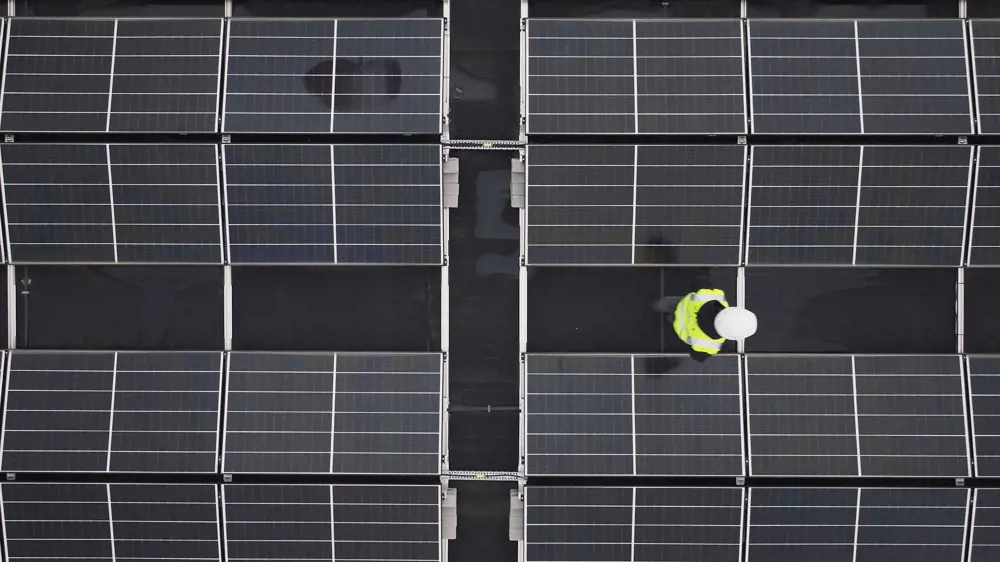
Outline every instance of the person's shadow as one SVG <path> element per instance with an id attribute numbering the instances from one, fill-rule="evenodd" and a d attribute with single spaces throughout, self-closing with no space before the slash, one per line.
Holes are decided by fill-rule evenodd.
<path id="1" fill-rule="evenodd" d="M 316 98 L 327 108 L 333 107 L 334 111 L 343 112 L 372 112 L 388 105 L 400 95 L 402 84 L 402 69 L 398 60 L 391 58 L 355 58 L 351 59 L 339 58 L 322 60 L 308 70 L 303 79 L 305 90 Z"/>

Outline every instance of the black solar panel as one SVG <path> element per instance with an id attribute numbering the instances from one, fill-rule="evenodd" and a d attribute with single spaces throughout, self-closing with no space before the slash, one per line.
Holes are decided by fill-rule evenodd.
<path id="1" fill-rule="evenodd" d="M 251 472 L 268 473 L 334 473 L 435 474 L 440 473 L 442 406 L 442 360 L 440 354 L 280 354 L 235 352 L 230 355 L 223 471 L 229 473 Z"/>
<path id="2" fill-rule="evenodd" d="M 968 562 L 992 562 L 1000 557 L 1000 489 L 990 488 L 979 488 L 974 493 L 974 507 L 969 542 L 970 557 Z"/>
<path id="3" fill-rule="evenodd" d="M 712 363 L 700 364 L 678 356 L 553 355 L 531 354 L 526 359 L 526 432 L 528 473 L 534 475 L 742 475 L 743 469 L 739 362 L 737 356 L 718 356 Z"/>
<path id="4" fill-rule="evenodd" d="M 35 19 L 15 18 L 11 23 L 4 77 L 1 128 L 6 131 L 82 132 L 215 132 L 222 47 L 222 20 Z"/>
<path id="5" fill-rule="evenodd" d="M 273 559 L 300 560 L 327 560 L 335 562 L 380 561 L 389 560 L 401 562 L 413 561 L 428 562 L 441 561 L 440 490 L 439 486 L 398 486 L 298 485 L 282 484 L 278 485 L 224 485 L 222 498 L 225 524 L 226 559 L 233 561 L 255 561 Z"/>
<path id="6" fill-rule="evenodd" d="M 230 19 L 229 28 L 223 124 L 223 132 L 320 133 L 439 133 L 442 129 L 442 51 L 443 21 L 439 19 L 410 19 L 274 20 Z"/>
<path id="7" fill-rule="evenodd" d="M 525 488 L 525 562 L 574 561 L 655 561 L 664 562 L 711 561 L 735 561 L 740 558 L 741 532 L 744 490 L 740 488 L 530 487 Z"/>
<path id="8" fill-rule="evenodd" d="M 959 265 L 962 259 L 972 160 L 971 146 L 754 146 L 751 155 L 747 260 L 750 265 L 802 265 L 815 264 L 882 265 Z"/>
<path id="9" fill-rule="evenodd" d="M 4 532 L 7 560 L 39 560 L 129 562 L 156 560 L 182 560 L 221 561 L 218 514 L 216 499 L 217 489 L 214 485 L 163 484 L 149 485 L 122 484 L 4 483 L 0 489 L 4 514 Z"/>
<path id="10" fill-rule="evenodd" d="M 752 131 L 761 134 L 968 134 L 973 132 L 971 94 L 965 50 L 965 31 L 963 21 L 956 20 L 820 20 L 804 21 L 750 20 L 748 24 L 751 85 Z"/>
<path id="11" fill-rule="evenodd" d="M 957 356 L 746 356 L 751 476 L 968 476 L 970 471 L 965 421 L 964 392 L 960 360 Z"/>
<path id="12" fill-rule="evenodd" d="M 536 145 L 527 148 L 527 262 L 531 265 L 679 265 L 739 264 L 746 148 L 737 146 L 698 146 Z"/>
<path id="13" fill-rule="evenodd" d="M 439 145 L 226 145 L 224 149 L 224 178 L 227 205 L 229 256 L 232 263 L 326 263 L 349 264 L 440 264 L 442 260 L 441 149 Z"/>
<path id="14" fill-rule="evenodd" d="M 971 216 L 969 253 L 967 259 L 968 265 L 1000 265 L 1000 147 L 992 146 L 980 146 L 978 150 L 973 201 L 973 211 Z"/>
<path id="15" fill-rule="evenodd" d="M 752 488 L 749 493 L 749 510 L 747 562 L 800 562 L 804 560 L 822 560 L 826 562 L 851 562 L 857 560 L 877 560 L 885 562 L 959 562 L 963 560 L 966 516 L 970 493 L 969 489 L 910 489 L 866 488 L 814 489 Z"/>
<path id="16" fill-rule="evenodd" d="M 976 84 L 976 109 L 978 117 L 978 133 L 983 134 L 993 134 L 1000 133 L 1000 21 L 979 21 L 970 21 L 970 34 L 973 70 Z"/>
<path id="17" fill-rule="evenodd" d="M 6 389 L 1 468 L 5 471 L 34 472 L 215 472 L 221 385 L 221 353 L 175 352 L 13 352 Z"/>
<path id="18" fill-rule="evenodd" d="M 739 20 L 662 21 L 656 20 L 565 20 L 529 19 L 527 84 L 528 133 L 551 134 L 621 133 L 634 134 L 679 134 L 746 133 L 742 27 Z"/>
<path id="19" fill-rule="evenodd" d="M 3 176 L 3 188 L 11 261 L 21 263 L 41 262 L 74 263 L 222 263 L 222 234 L 216 145 L 149 144 L 5 144 L 0 148 Z"/>
<path id="20" fill-rule="evenodd" d="M 968 356 L 968 374 L 970 383 L 972 428 L 976 476 L 1000 476 L 1000 381 L 1000 356 Z"/>

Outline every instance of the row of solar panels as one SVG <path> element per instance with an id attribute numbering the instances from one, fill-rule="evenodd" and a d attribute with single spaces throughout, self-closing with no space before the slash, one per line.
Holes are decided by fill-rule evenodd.
<path id="1" fill-rule="evenodd" d="M 0 452 L 0 470 L 16 472 L 215 473 L 404 474 L 438 474 L 442 471 L 444 410 L 442 354 L 195 352 L 51 352 L 11 351 L 4 386 L 4 413 Z"/>
<path id="2" fill-rule="evenodd" d="M 827 562 L 993 562 L 1000 557 L 1000 489 L 802 488 L 663 488 L 539 487 L 525 487 L 525 561 L 679 562 L 692 561 L 733 562 L 800 562 L 812 560 Z"/>
<path id="3" fill-rule="evenodd" d="M 1000 134 L 1000 21 L 930 20 L 575 20 L 528 19 L 524 63 L 527 134 L 796 134 Z"/>
<path id="4" fill-rule="evenodd" d="M 525 366 L 525 420 L 526 473 L 532 476 L 643 476 L 924 477 L 1000 476 L 1000 356 L 911 355 L 720 355 L 703 364 L 681 356 L 527 354 Z"/>
<path id="5" fill-rule="evenodd" d="M 164 560 L 204 561 L 321 560 L 332 562 L 440 562 L 446 559 L 441 530 L 441 490 L 439 486 L 397 486 L 323 485 L 166 484 L 7 483 L 1 484 L 5 560 L 45 560 L 105 562 Z"/>
<path id="6" fill-rule="evenodd" d="M 526 217 L 522 239 L 528 265 L 814 265 L 919 266 L 1000 265 L 1000 147 L 943 146 L 661 145 L 545 145 L 529 145 L 526 150 Z"/>
<path id="7" fill-rule="evenodd" d="M 5 144 L 0 147 L 0 168 L 6 226 L 6 253 L 12 263 L 232 263 L 440 264 L 443 260 L 442 193 L 442 148 L 438 145 L 236 145 L 192 144 Z"/>
<path id="8" fill-rule="evenodd" d="M 285 20 L 255 19 L 57 19 L 15 18 L 8 20 L 0 110 L 0 130 L 7 132 L 79 132 L 372 133 L 440 133 L 442 129 L 442 97 L 443 19 L 335 19 Z"/>

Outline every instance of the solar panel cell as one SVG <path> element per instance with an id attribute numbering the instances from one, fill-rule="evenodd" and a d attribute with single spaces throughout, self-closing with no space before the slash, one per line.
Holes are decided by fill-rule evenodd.
<path id="1" fill-rule="evenodd" d="M 527 461 L 529 473 L 535 475 L 739 475 L 743 472 L 738 359 L 734 356 L 720 356 L 712 364 L 702 365 L 675 356 L 586 356 L 530 354 L 527 358 Z"/>
<path id="2" fill-rule="evenodd" d="M 748 259 L 749 264 L 958 265 L 961 261 L 972 158 L 970 146 L 905 146 L 825 147 L 759 146 L 753 148 L 751 178 Z"/>
<path id="3" fill-rule="evenodd" d="M 230 258 L 233 263 L 329 263 L 352 264 L 440 264 L 442 259 L 441 174 L 441 148 L 433 145 L 226 145 L 224 162 L 229 231 Z"/>
<path id="4" fill-rule="evenodd" d="M 862 132 L 860 100 L 858 86 L 857 46 L 854 23 L 850 21 L 783 21 L 751 20 L 748 24 L 752 119 L 753 132 L 760 134 L 780 133 L 845 134 Z"/>
<path id="5" fill-rule="evenodd" d="M 968 356 L 968 374 L 970 383 L 972 427 L 974 443 L 976 475 L 981 476 L 1000 476 L 1000 357 L 986 356 Z"/>
<path id="6" fill-rule="evenodd" d="M 968 261 L 969 265 L 1000 265 L 1000 147 L 980 146 L 978 150 L 971 228 L 971 237 Z"/>
<path id="7" fill-rule="evenodd" d="M 969 473 L 961 368 L 958 356 L 795 356 L 747 357 L 747 381 L 751 463 L 751 475 L 763 476 L 963 476 Z"/>
<path id="8" fill-rule="evenodd" d="M 10 21 L 3 90 L 1 128 L 6 131 L 106 131 L 115 41 L 115 20 L 53 20 L 18 18 Z"/>
<path id="9" fill-rule="evenodd" d="M 684 562 L 690 560 L 725 561 L 738 559 L 740 549 L 743 490 L 736 488 L 529 487 L 525 490 L 526 546 L 526 562 L 565 560 L 640 561 Z"/>
<path id="10" fill-rule="evenodd" d="M 535 145 L 528 149 L 527 197 L 528 215 L 527 260 L 532 265 L 600 265 L 604 264 L 681 265 L 739 262 L 745 156 L 745 149 L 737 146 L 677 146 Z"/>
<path id="11" fill-rule="evenodd" d="M 975 491 L 974 510 L 972 522 L 973 527 L 969 541 L 969 547 L 970 553 L 969 562 L 990 562 L 1000 557 L 1000 536 L 998 532 L 1000 528 L 1000 489 L 990 488 L 980 488 Z"/>
<path id="12" fill-rule="evenodd" d="M 80 353 L 46 352 L 17 352 L 12 355 L 6 393 L 6 413 L 3 431 L 3 470 L 33 472 L 214 472 L 217 442 L 219 395 L 221 380 L 221 354 L 188 352 L 102 352 Z"/>
<path id="13" fill-rule="evenodd" d="M 322 133 L 439 133 L 441 129 L 442 19 L 331 20 L 263 20 L 231 19 L 226 74 L 226 92 L 223 132 Z"/>
<path id="14" fill-rule="evenodd" d="M 1000 21 L 975 20 L 970 22 L 970 40 L 972 44 L 972 63 L 976 86 L 976 107 L 978 132 L 982 134 L 991 134 L 1000 132 Z"/>
<path id="15" fill-rule="evenodd" d="M 528 55 L 527 80 L 528 132 L 543 134 L 674 134 L 741 133 L 746 131 L 742 57 L 744 43 L 739 20 L 662 21 L 656 20 L 574 20 L 530 19 L 528 23 Z"/>
<path id="16" fill-rule="evenodd" d="M 752 488 L 750 492 L 750 505 L 747 562 L 779 562 L 809 559 L 819 559 L 835 562 L 858 560 L 878 560 L 892 562 L 904 562 L 918 559 L 936 562 L 958 562 L 962 560 L 969 489 L 889 489 L 885 488 L 803 489 Z"/>
<path id="17" fill-rule="evenodd" d="M 223 494 L 228 560 L 255 560 L 275 558 L 343 562 L 369 560 L 440 561 L 440 488 L 436 486 L 280 485 L 223 485 Z"/>
<path id="18" fill-rule="evenodd" d="M 172 560 L 220 560 L 215 485 L 181 485 L 169 484 L 147 485 L 118 484 L 4 483 L 2 487 L 5 538 L 8 542 L 7 557 L 11 560 L 103 560 L 107 561 Z"/>
<path id="19" fill-rule="evenodd" d="M 223 23 L 222 19 L 186 20 L 135 20 L 123 19 L 117 21 L 111 112 L 107 125 L 109 131 L 136 132 L 215 132 L 219 92 Z"/>
<path id="20" fill-rule="evenodd" d="M 859 53 L 860 83 L 864 113 L 864 132 L 872 134 L 968 134 L 973 132 L 971 113 L 969 77 L 966 56 L 965 25 L 960 19 L 951 20 L 875 21 L 860 20 L 856 21 Z"/>
<path id="21" fill-rule="evenodd" d="M 224 472 L 302 473 L 362 473 L 437 474 L 440 469 L 441 385 L 441 357 L 437 354 L 276 354 L 235 352 L 230 355 L 224 466 Z"/>

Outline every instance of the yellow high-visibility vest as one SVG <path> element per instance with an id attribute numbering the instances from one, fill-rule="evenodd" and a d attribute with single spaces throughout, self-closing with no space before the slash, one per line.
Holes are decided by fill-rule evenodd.
<path id="1" fill-rule="evenodd" d="M 725 299 L 724 291 L 717 289 L 702 289 L 694 293 L 690 293 L 680 300 L 675 309 L 673 327 L 678 337 L 696 351 L 713 355 L 719 352 L 726 338 L 712 339 L 697 324 L 697 315 L 700 309 L 707 303 L 713 301 L 718 301 L 725 307 L 729 306 Z"/>

